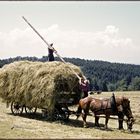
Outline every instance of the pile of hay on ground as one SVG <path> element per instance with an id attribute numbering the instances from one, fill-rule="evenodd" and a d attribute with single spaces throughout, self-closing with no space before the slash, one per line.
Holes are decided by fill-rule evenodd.
<path id="1" fill-rule="evenodd" d="M 52 62 L 47 62 L 45 63 L 41 62 L 19 61 L 4 66 L 4 67 L 0 69 L 0 96 L 5 102 L 9 103 L 14 101 L 26 106 L 42 108 L 47 108 L 51 110 L 54 109 L 54 104 L 62 99 L 65 100 L 65 99 L 69 99 L 73 96 L 74 101 L 73 102 L 73 103 L 77 103 L 81 96 L 81 91 L 79 90 L 78 79 L 75 74 L 74 74 L 70 68 L 71 67 L 79 76 L 83 76 L 82 72 L 81 72 L 80 68 L 70 63 L 65 64 L 61 62 L 56 61 Z"/>

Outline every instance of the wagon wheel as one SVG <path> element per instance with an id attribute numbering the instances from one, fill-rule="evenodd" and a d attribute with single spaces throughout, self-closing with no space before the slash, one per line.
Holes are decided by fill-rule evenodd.
<path id="1" fill-rule="evenodd" d="M 29 107 L 25 106 L 25 110 L 26 114 L 35 114 L 37 109 L 36 107 Z"/>
<path id="2" fill-rule="evenodd" d="M 23 111 L 23 106 L 21 105 L 16 102 L 12 102 L 11 105 L 11 112 L 15 115 L 21 115 Z"/>
<path id="3" fill-rule="evenodd" d="M 65 108 L 62 108 L 63 112 L 64 110 L 63 119 L 67 121 L 69 118 L 69 114 L 70 116 L 69 112 L 70 111 Z"/>
<path id="4" fill-rule="evenodd" d="M 54 114 L 53 118 L 56 120 L 61 120 L 65 121 L 69 119 L 69 113 L 62 109 L 60 113 L 60 110 L 59 110 L 56 108 L 55 107 Z"/>
<path id="5" fill-rule="evenodd" d="M 60 119 L 60 115 L 58 110 L 56 108 L 54 109 L 53 118 L 55 120 L 59 120 Z"/>

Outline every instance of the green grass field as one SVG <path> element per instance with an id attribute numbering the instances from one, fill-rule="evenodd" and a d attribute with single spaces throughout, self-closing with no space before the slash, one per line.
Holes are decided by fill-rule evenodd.
<path id="1" fill-rule="evenodd" d="M 66 123 L 58 121 L 54 122 L 49 122 L 44 120 L 41 116 L 40 111 L 36 111 L 39 112 L 34 117 L 34 118 L 28 116 L 24 114 L 21 116 L 15 116 L 11 114 L 11 112 L 10 108 L 6 108 L 6 104 L 1 102 L 3 101 L 0 98 L 0 138 L 17 138 L 15 139 L 22 138 L 33 138 L 31 139 L 38 138 L 42 138 L 46 139 L 51 138 L 71 138 L 82 139 L 86 138 L 99 139 L 97 138 L 104 139 L 113 139 L 117 138 L 122 139 L 140 139 L 140 92 L 114 92 L 116 96 L 121 96 L 123 95 L 130 98 L 130 103 L 134 117 L 135 117 L 136 121 L 133 127 L 133 133 L 128 132 L 126 129 L 127 128 L 125 122 L 124 125 L 125 130 L 118 130 L 118 124 L 117 120 L 114 120 L 110 119 L 108 125 L 109 129 L 107 130 L 104 129 L 103 126 L 105 119 L 101 117 L 100 121 L 101 127 L 97 129 L 94 125 L 94 117 L 90 116 L 87 117 L 87 121 L 89 125 L 89 128 L 83 128 L 82 125 L 82 119 L 80 116 L 79 120 L 76 120 L 76 116 L 72 115 L 70 117 L 70 121 Z M 112 93 L 110 92 L 102 92 L 102 94 L 94 94 L 93 96 L 98 97 L 96 98 L 105 97 L 110 97 Z M 76 110 L 76 106 L 71 108 L 71 109 Z"/>

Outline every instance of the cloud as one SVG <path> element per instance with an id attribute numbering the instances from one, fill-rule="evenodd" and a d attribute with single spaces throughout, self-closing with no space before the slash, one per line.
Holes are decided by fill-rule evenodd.
<path id="1" fill-rule="evenodd" d="M 121 33 L 119 28 L 112 25 L 108 25 L 103 31 L 93 32 L 82 32 L 75 30 L 61 30 L 59 26 L 59 25 L 56 24 L 51 26 L 47 29 L 42 29 L 38 30 L 41 34 L 48 42 L 49 43 L 54 43 L 54 46 L 58 52 L 62 57 L 78 57 L 86 59 L 92 59 L 109 61 L 113 62 L 136 63 L 135 56 L 139 57 L 138 56 L 138 48 L 135 47 L 132 39 L 128 37 L 121 37 Z M 0 40 L 1 44 L 0 51 L 0 57 L 2 58 L 6 58 L 18 56 L 34 56 L 41 57 L 45 55 L 47 55 L 47 46 L 41 40 L 34 32 L 31 28 L 28 28 L 24 30 L 19 29 L 15 29 L 7 33 L 4 33 L 0 32 Z"/>
<path id="2" fill-rule="evenodd" d="M 115 37 L 118 33 L 119 31 L 119 28 L 116 28 L 116 27 L 112 25 L 108 25 L 105 30 L 105 33 L 109 35 L 114 36 L 115 34 Z"/>
<path id="3" fill-rule="evenodd" d="M 59 26 L 57 25 L 59 24 L 54 24 L 48 28 L 48 32 L 49 31 L 57 30 Z"/>

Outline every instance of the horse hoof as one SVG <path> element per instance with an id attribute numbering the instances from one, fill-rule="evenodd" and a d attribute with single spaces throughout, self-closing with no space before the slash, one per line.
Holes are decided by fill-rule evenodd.
<path id="1" fill-rule="evenodd" d="M 129 134 L 130 133 L 133 133 L 132 129 L 128 129 Z"/>
<path id="2" fill-rule="evenodd" d="M 126 129 L 120 128 L 119 127 L 119 131 L 124 132 L 125 130 Z"/>
<path id="3" fill-rule="evenodd" d="M 124 128 L 119 128 L 119 130 L 124 130 Z"/>
<path id="4" fill-rule="evenodd" d="M 95 124 L 95 127 L 100 127 L 100 125 L 99 124 Z"/>
<path id="5" fill-rule="evenodd" d="M 105 127 L 103 128 L 107 130 L 109 128 L 107 126 L 103 126 Z"/>
<path id="6" fill-rule="evenodd" d="M 88 128 L 88 125 L 84 125 L 84 128 Z"/>

